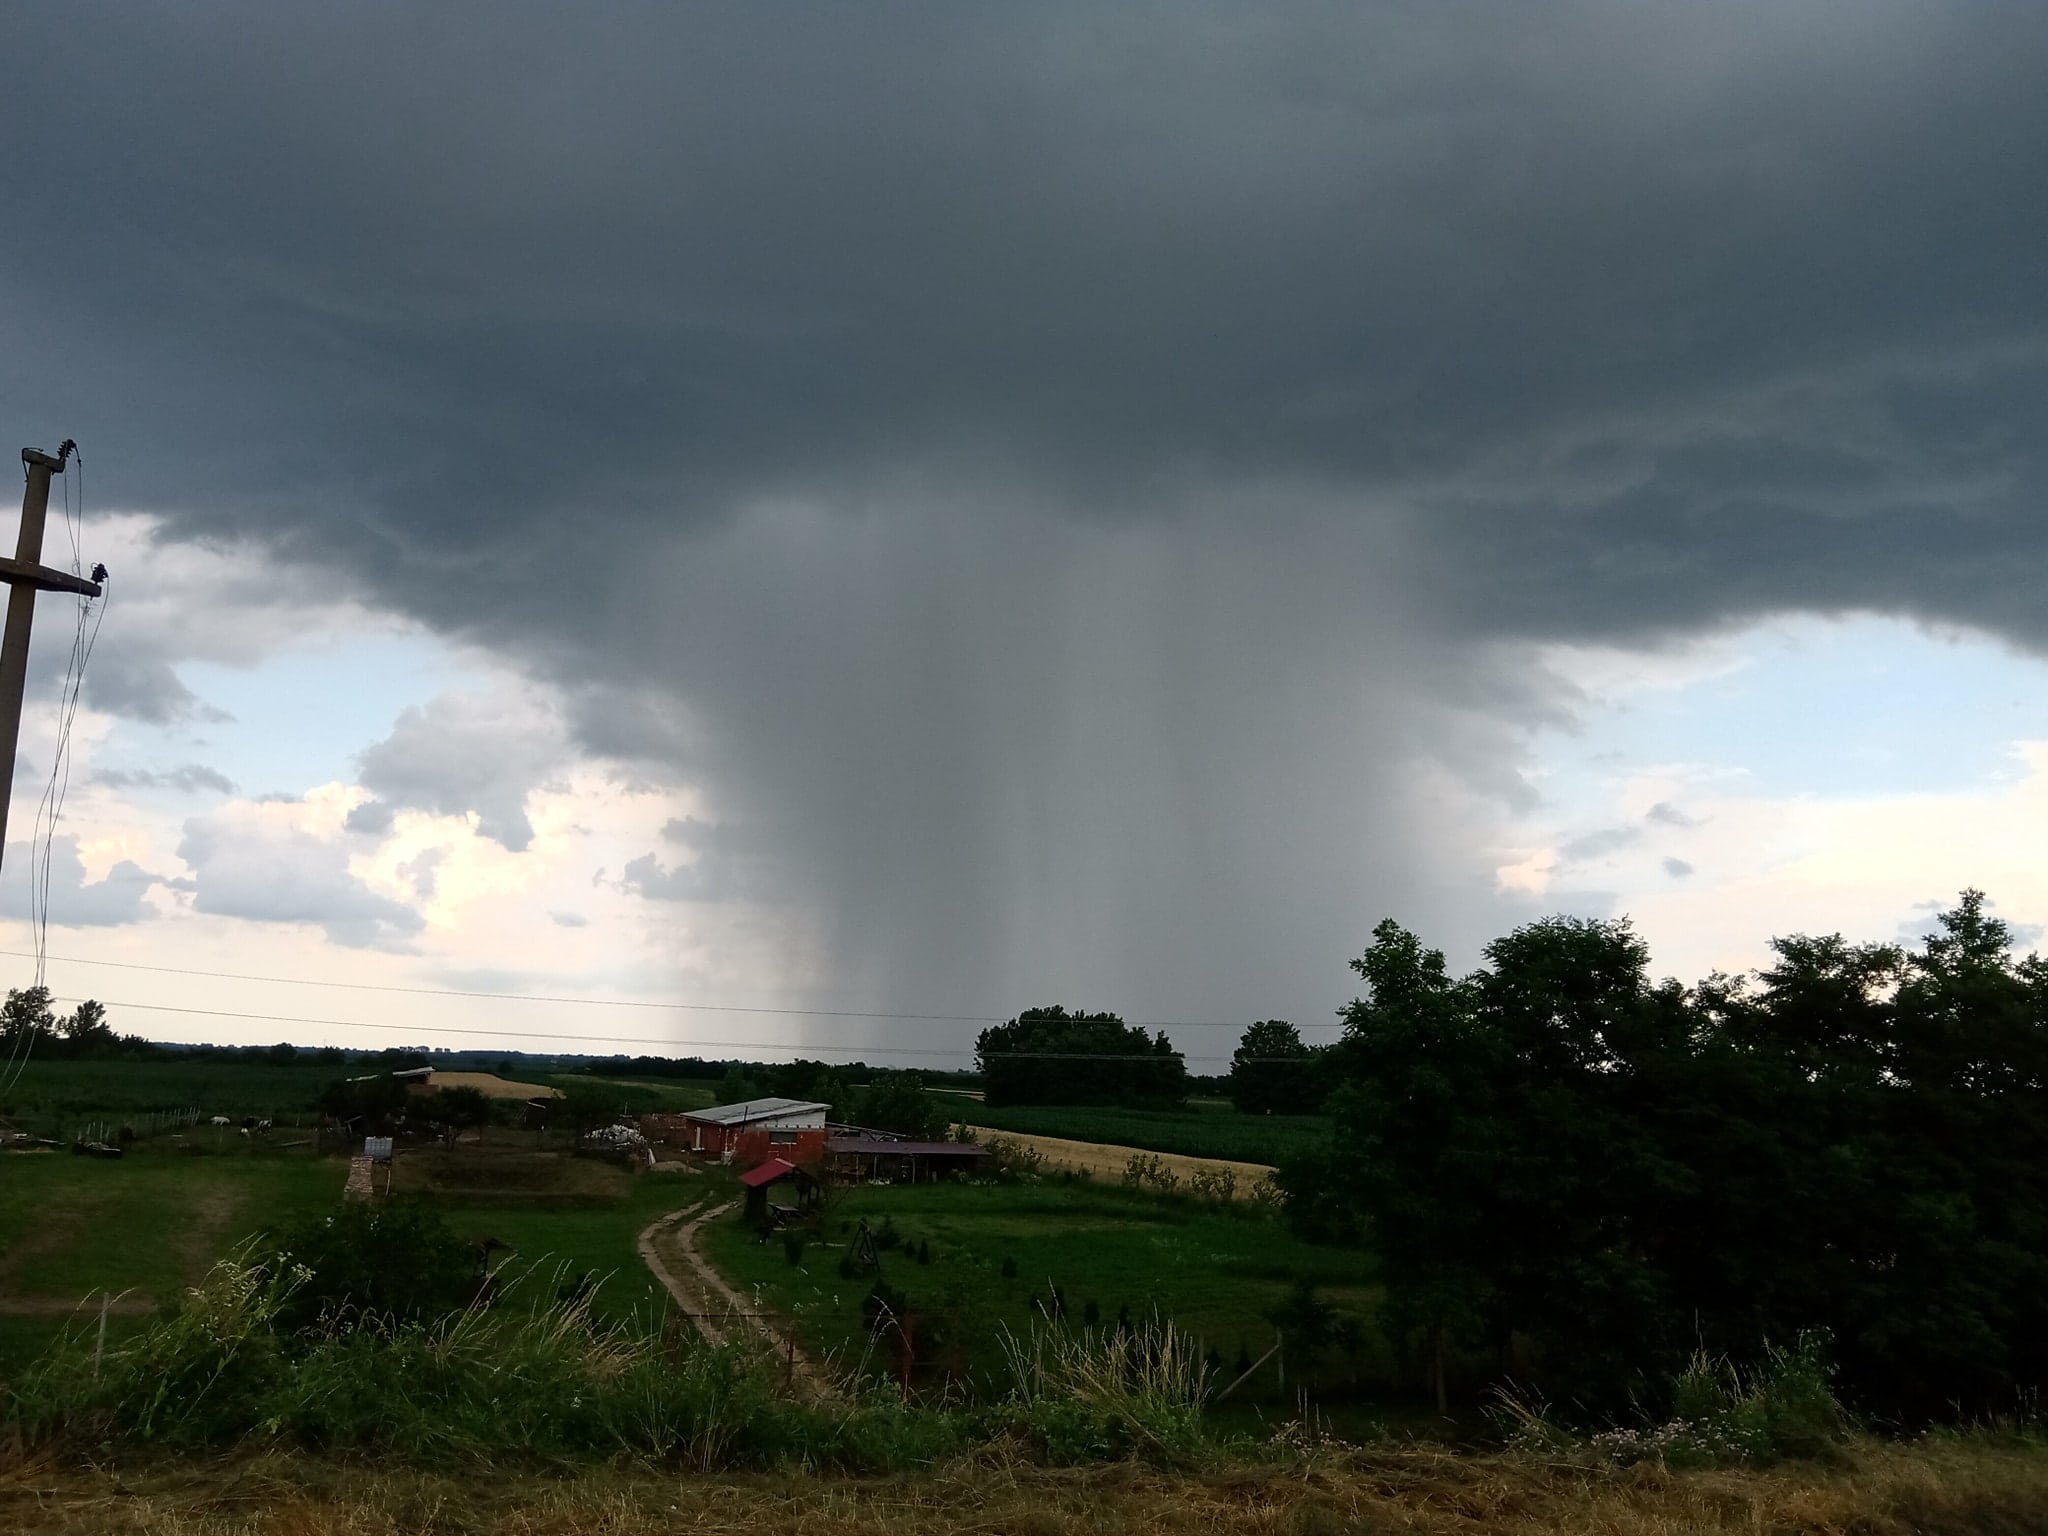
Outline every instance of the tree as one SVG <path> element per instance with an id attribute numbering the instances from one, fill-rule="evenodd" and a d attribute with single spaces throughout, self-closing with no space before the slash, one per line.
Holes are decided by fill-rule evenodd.
<path id="1" fill-rule="evenodd" d="M 1231 1069 L 1226 1082 L 1226 1092 L 1238 1111 L 1256 1114 L 1313 1112 L 1321 1107 L 1324 1096 L 1320 1075 L 1314 1069 L 1316 1053 L 1303 1042 L 1296 1027 L 1283 1020 L 1266 1020 L 1249 1025 L 1232 1057 Z"/>
<path id="2" fill-rule="evenodd" d="M 580 1138 L 593 1130 L 616 1123 L 623 1113 L 622 1097 L 612 1085 L 572 1083 L 555 1102 L 555 1114 Z M 556 1121 L 551 1115 L 550 1125 Z"/>
<path id="3" fill-rule="evenodd" d="M 716 1100 L 718 1104 L 741 1103 L 769 1096 L 765 1085 L 737 1065 L 728 1070 L 718 1086 Z"/>
<path id="4" fill-rule="evenodd" d="M 944 1139 L 950 1123 L 946 1112 L 926 1093 L 916 1073 L 882 1073 L 854 1096 L 849 1119 L 859 1126 L 920 1140 Z"/>
<path id="5" fill-rule="evenodd" d="M 0 1041 L 11 1050 L 24 1046 L 33 1047 L 55 1034 L 57 1022 L 49 989 L 43 985 L 24 989 L 9 989 L 4 1007 L 0 1007 Z"/>
<path id="6" fill-rule="evenodd" d="M 489 1097 L 475 1086 L 459 1085 L 438 1090 L 425 1104 L 426 1111 L 446 1129 L 448 1142 L 452 1145 L 462 1131 L 487 1124 L 491 1117 L 492 1103 Z"/>
<path id="7" fill-rule="evenodd" d="M 323 1089 L 316 1099 L 316 1107 L 342 1123 L 371 1131 L 388 1127 L 403 1111 L 409 1100 L 407 1088 L 388 1073 L 354 1079 L 336 1080 Z"/>
<path id="8" fill-rule="evenodd" d="M 1189 1091 L 1185 1064 L 1163 1032 L 1150 1036 L 1111 1013 L 1071 1013 L 1057 1006 L 1025 1011 L 1007 1023 L 981 1031 L 976 1044 L 977 1065 L 984 1076 L 986 1100 L 991 1106 L 1055 1103 L 1162 1107 L 1180 1103 Z"/>
<path id="9" fill-rule="evenodd" d="M 106 1008 L 95 1000 L 88 999 L 80 1003 L 69 1017 L 59 1022 L 58 1027 L 65 1039 L 71 1054 L 81 1056 L 110 1051 L 116 1043 L 116 1035 L 106 1021 Z"/>
<path id="10" fill-rule="evenodd" d="M 2010 955 L 2011 931 L 1968 891 L 1916 953 L 1829 936 L 1777 939 L 1774 962 L 1751 978 L 1711 977 L 1694 988 L 1649 981 L 1645 949 L 1626 923 L 1547 918 L 1488 945 L 1485 967 L 1461 981 L 1398 925 L 1383 923 L 1357 967 L 1368 983 L 1332 1053 L 1334 1139 L 1329 1157 L 1283 1169 L 1290 1218 L 1312 1235 L 1364 1230 L 1379 1258 L 1387 1298 L 1379 1316 L 1397 1339 L 1422 1338 L 1439 1404 L 1446 1402 L 1449 1343 L 1487 1351 L 1523 1385 L 1590 1411 L 1650 1400 L 1696 1350 L 1743 1360 L 1820 1330 L 1830 1336 L 1842 1388 L 1857 1407 L 1900 1420 L 1982 1411 L 2048 1385 L 2048 1181 L 2038 1152 L 2048 1134 L 2048 962 Z"/>
<path id="11" fill-rule="evenodd" d="M 1345 1036 L 1337 1054 L 1348 1070 L 1330 1105 L 1335 1121 L 1333 1153 L 1325 1160 L 1290 1165 L 1281 1176 L 1295 1220 L 1329 1229 L 1337 1212 L 1347 1208 L 1380 1255 L 1387 1293 L 1382 1316 L 1396 1334 L 1421 1333 L 1438 1411 L 1448 1408 L 1448 1364 L 1454 1339 L 1478 1332 L 1495 1297 L 1490 1223 L 1496 1162 L 1494 1118 L 1499 1047 L 1478 1026 L 1471 987 L 1449 977 L 1442 952 L 1426 949 L 1417 937 L 1390 920 L 1377 925 L 1372 946 L 1351 965 L 1367 983 L 1364 994 L 1344 1011 Z"/>

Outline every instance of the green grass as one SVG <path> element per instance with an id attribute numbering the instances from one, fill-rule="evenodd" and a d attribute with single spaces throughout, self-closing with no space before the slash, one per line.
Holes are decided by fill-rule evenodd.
<path id="1" fill-rule="evenodd" d="M 221 1138 L 202 1126 L 181 1143 L 164 1136 L 135 1143 L 120 1161 L 83 1158 L 63 1153 L 0 1153 L 0 1375 L 37 1353 L 71 1320 L 68 1306 L 98 1291 L 167 1300 L 201 1279 L 209 1266 L 258 1230 L 288 1227 L 338 1202 L 348 1166 L 341 1157 L 315 1157 L 310 1148 L 252 1147 L 233 1133 Z M 459 1234 L 472 1239 L 494 1237 L 515 1249 L 520 1263 L 559 1264 L 600 1278 L 594 1309 L 608 1318 L 647 1317 L 666 1308 L 666 1297 L 639 1258 L 634 1239 L 649 1220 L 702 1194 L 705 1176 L 641 1175 L 589 1160 L 538 1156 L 531 1134 L 493 1128 L 485 1149 L 466 1143 L 452 1157 L 435 1149 L 409 1149 L 398 1160 L 398 1187 L 425 1193 Z M 436 1175 L 443 1174 L 456 1188 L 435 1190 Z M 109 1328 L 126 1329 L 137 1320 L 116 1318 Z"/>
<path id="2" fill-rule="evenodd" d="M 116 1162 L 62 1154 L 0 1154 L 0 1375 L 39 1351 L 73 1319 L 61 1307 L 97 1293 L 129 1293 L 163 1302 L 201 1279 L 212 1262 L 261 1228 L 298 1219 L 337 1199 L 345 1170 L 341 1162 L 234 1146 L 220 1155 L 141 1149 Z M 9 1310 L 9 1302 L 37 1309 L 32 1316 Z M 115 1331 L 132 1326 L 134 1319 L 116 1319 Z"/>
<path id="3" fill-rule="evenodd" d="M 1277 1165 L 1294 1154 L 1315 1149 L 1328 1139 L 1331 1121 L 1322 1115 L 1246 1116 L 1222 1101 L 1198 1100 L 1176 1111 L 1079 1106 L 1015 1106 L 998 1108 L 962 1100 L 958 1095 L 939 1095 L 936 1100 L 956 1120 L 1000 1130 L 1120 1145 L 1143 1150 Z"/>
<path id="4" fill-rule="evenodd" d="M 656 1217 L 704 1195 L 706 1178 L 653 1174 L 629 1178 L 616 1198 L 576 1209 L 487 1207 L 451 1199 L 436 1200 L 453 1230 L 470 1239 L 494 1237 L 515 1249 L 520 1264 L 565 1265 L 571 1271 L 601 1276 L 592 1310 L 610 1319 L 651 1319 L 666 1311 L 670 1300 L 640 1259 L 635 1242 L 639 1231 Z"/>
<path id="5" fill-rule="evenodd" d="M 932 1262 L 919 1265 L 905 1248 L 882 1254 L 882 1274 L 918 1308 L 952 1316 L 960 1369 L 987 1390 L 1000 1387 L 1000 1329 L 1025 1330 L 1039 1317 L 1033 1305 L 1056 1284 L 1064 1294 L 1069 1320 L 1078 1322 L 1092 1299 L 1106 1325 L 1126 1306 L 1133 1319 L 1165 1319 L 1195 1335 L 1228 1366 L 1242 1347 L 1259 1356 L 1276 1336 L 1265 1314 L 1282 1304 L 1297 1278 L 1315 1282 L 1324 1301 L 1367 1320 L 1379 1297 L 1368 1256 L 1357 1251 L 1312 1247 L 1293 1239 L 1279 1223 L 1240 1209 L 1225 1209 L 1076 1180 L 1008 1185 L 954 1183 L 850 1190 L 836 1201 L 799 1267 L 788 1263 L 779 1237 L 763 1245 L 736 1215 L 705 1229 L 704 1249 L 743 1292 L 757 1292 L 766 1307 L 793 1317 L 807 1343 L 853 1365 L 868 1351 L 859 1307 L 872 1279 L 842 1279 L 837 1270 L 848 1230 L 863 1217 L 877 1228 L 886 1217 L 910 1247 L 928 1241 Z M 1315 1367 L 1319 1380 L 1334 1387 L 1383 1368 L 1378 1360 L 1348 1361 L 1324 1357 Z M 1279 1384 L 1270 1369 L 1246 1389 L 1272 1392 Z M 1014 1280 L 1002 1277 L 1005 1259 L 1017 1266 Z"/>

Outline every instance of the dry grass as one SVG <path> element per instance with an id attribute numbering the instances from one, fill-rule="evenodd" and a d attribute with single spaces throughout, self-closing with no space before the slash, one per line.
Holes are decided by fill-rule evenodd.
<path id="1" fill-rule="evenodd" d="M 509 1080 L 490 1073 L 459 1071 L 444 1071 L 436 1069 L 428 1085 L 428 1091 L 459 1087 L 475 1088 L 491 1099 L 518 1099 L 563 1097 L 562 1089 L 546 1085 Z"/>
<path id="2" fill-rule="evenodd" d="M 1272 1536 L 1452 1536 L 1668 1536 L 1766 1532 L 1776 1536 L 2018 1536 L 2048 1527 L 2048 1452 L 1978 1440 L 1909 1447 L 1862 1445 L 1834 1468 L 1797 1467 L 1768 1472 L 1671 1473 L 1650 1467 L 1594 1472 L 1422 1449 L 1363 1451 L 1277 1466 L 1172 1475 L 1124 1465 L 1061 1474 L 987 1458 L 914 1476 L 859 1480 L 787 1474 L 731 1477 L 602 1472 L 564 1480 L 523 1477 L 459 1479 L 283 1458 L 121 1469 L 70 1469 L 29 1465 L 0 1473 L 0 1530 L 26 1536 L 229 1536 L 643 1536 L 681 1532 L 759 1536 L 931 1536 L 968 1530 L 999 1536 L 1211 1536 L 1222 1530 Z"/>
<path id="3" fill-rule="evenodd" d="M 1198 1170 L 1228 1170 L 1236 1176 L 1236 1198 L 1242 1198 L 1275 1169 L 1264 1164 L 1163 1153 L 1142 1152 L 1134 1147 L 969 1126 L 982 1145 L 999 1138 L 1033 1148 L 1044 1156 L 1049 1169 L 1070 1168 L 1089 1173 L 1093 1178 L 1113 1182 L 1121 1177 L 1135 1155 L 1155 1159 L 1184 1182 Z"/>

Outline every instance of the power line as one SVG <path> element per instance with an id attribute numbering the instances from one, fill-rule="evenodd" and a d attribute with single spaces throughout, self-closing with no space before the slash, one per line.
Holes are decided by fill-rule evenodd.
<path id="1" fill-rule="evenodd" d="M 60 963 L 206 978 L 406 995 L 666 1011 L 726 1012 L 749 1015 L 997 1025 L 1011 1022 L 1011 1017 L 796 1008 L 518 993 L 351 982 L 226 972 L 79 957 L 45 956 Z M 1128 1027 L 1185 1029 L 1210 1028 L 1246 1029 L 1247 1021 L 1123 1020 Z M 36 958 L 25 952 L 0 949 L 0 955 L 21 958 Z M 1334 1029 L 1342 1026 L 1328 1024 L 1300 1026 L 1315 1029 Z"/>
<path id="2" fill-rule="evenodd" d="M 691 1040 L 609 1035 L 567 1035 L 558 1031 L 485 1029 L 427 1024 L 392 1024 L 129 1002 L 106 1001 L 107 1008 L 331 1028 L 380 1030 L 405 1034 L 435 1034 L 496 1039 L 525 1038 L 558 1041 L 568 1039 L 609 1044 L 631 1044 L 747 1051 L 778 1049 L 830 1052 L 839 1054 L 971 1058 L 980 1054 L 973 1050 L 808 1043 L 797 1046 L 769 1046 L 757 1041 Z M 1158 1054 L 1108 1054 L 1100 1053 L 1018 1052 L 1004 1054 L 1007 1059 L 1160 1062 L 1173 1058 Z M 1184 1061 L 1226 1061 L 1234 1057 L 1218 1055 L 1192 1056 L 1174 1052 Z M 1259 1061 L 1301 1061 L 1300 1057 L 1242 1058 Z M 52 1000 L 75 1004 L 85 999 L 66 996 Z"/>

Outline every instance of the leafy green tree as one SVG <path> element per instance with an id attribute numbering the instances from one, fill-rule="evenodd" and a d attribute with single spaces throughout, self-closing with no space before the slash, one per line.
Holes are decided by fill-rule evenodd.
<path id="1" fill-rule="evenodd" d="M 57 1021 L 49 989 L 42 985 L 24 989 L 10 989 L 0 1013 L 0 1042 L 11 1050 L 24 1044 L 39 1045 L 56 1034 Z"/>
<path id="2" fill-rule="evenodd" d="M 739 1103 L 770 1096 L 766 1085 L 736 1065 L 729 1069 L 719 1083 L 714 1101 L 719 1104 Z"/>
<path id="3" fill-rule="evenodd" d="M 408 1088 L 387 1072 L 355 1079 L 344 1079 L 331 1082 L 316 1098 L 316 1107 L 337 1120 L 365 1131 L 375 1131 L 380 1127 L 388 1128 L 402 1113 L 409 1103 Z"/>
<path id="4" fill-rule="evenodd" d="M 476 1128 L 490 1122 L 493 1107 L 490 1098 L 475 1086 L 459 1085 L 438 1090 L 426 1102 L 424 1108 L 428 1114 L 446 1128 L 448 1141 L 452 1144 L 463 1130 Z"/>
<path id="5" fill-rule="evenodd" d="M 611 1085 L 599 1083 L 571 1083 L 555 1102 L 549 1125 L 564 1124 L 579 1138 L 592 1131 L 618 1122 L 624 1112 L 622 1095 Z"/>
<path id="6" fill-rule="evenodd" d="M 1487 947 L 1485 967 L 1461 982 L 1397 924 L 1382 924 L 1357 967 L 1368 983 L 1332 1053 L 1334 1134 L 1330 1156 L 1283 1169 L 1290 1217 L 1312 1235 L 1363 1231 L 1378 1255 L 1387 1296 L 1379 1317 L 1399 1341 L 1421 1339 L 1441 1405 L 1454 1344 L 1470 1372 L 1484 1356 L 1554 1399 L 1609 1406 L 1653 1396 L 1697 1349 L 1745 1361 L 1805 1336 L 1829 1335 L 1841 1386 L 1860 1407 L 1898 1419 L 1984 1411 L 2048 1384 L 2048 1120 L 2048 963 L 2012 957 L 2010 929 L 1970 890 L 1916 951 L 1805 935 L 1774 941 L 1774 962 L 1751 978 L 1711 977 L 1692 989 L 1648 980 L 1646 952 L 1626 923 L 1557 918 L 1527 925 Z"/>
<path id="7" fill-rule="evenodd" d="M 57 1025 L 75 1054 L 87 1054 L 111 1048 L 116 1042 L 115 1032 L 108 1026 L 105 1006 L 95 1000 L 89 999 L 80 1003 L 71 1015 Z"/>
<path id="8" fill-rule="evenodd" d="M 1163 1032 L 1150 1036 L 1111 1013 L 1071 1013 L 1057 1006 L 1025 1011 L 1007 1023 L 981 1031 L 976 1044 L 977 1064 L 984 1077 L 986 1100 L 992 1106 L 1024 1104 L 1109 1104 L 1130 1107 L 1164 1107 L 1180 1103 L 1189 1091 L 1185 1063 Z"/>
<path id="9" fill-rule="evenodd" d="M 1383 1315 L 1394 1332 L 1421 1334 L 1433 1393 L 1441 1411 L 1448 1406 L 1448 1362 L 1457 1337 L 1477 1333 L 1495 1297 L 1496 1251 L 1490 1224 L 1499 1158 L 1496 1120 L 1500 1046 L 1479 1027 L 1471 987 L 1450 977 L 1443 955 L 1389 919 L 1376 927 L 1372 947 L 1351 965 L 1366 982 L 1364 994 L 1344 1011 L 1345 1035 L 1337 1055 L 1348 1070 L 1330 1105 L 1336 1129 L 1330 1157 L 1284 1167 L 1281 1178 L 1295 1219 L 1326 1236 L 1335 1221 L 1330 1206 L 1350 1211 L 1380 1256 L 1386 1291 Z"/>
<path id="10" fill-rule="evenodd" d="M 848 1118 L 860 1126 L 920 1140 L 944 1139 L 949 1129 L 949 1115 L 928 1095 L 916 1073 L 882 1073 L 854 1096 Z"/>
<path id="11" fill-rule="evenodd" d="M 1231 1069 L 1226 1082 L 1226 1093 L 1240 1112 L 1258 1114 L 1313 1112 L 1321 1107 L 1325 1096 L 1321 1074 L 1315 1070 L 1317 1054 L 1302 1041 L 1299 1030 L 1284 1020 L 1266 1020 L 1249 1025 L 1232 1057 Z"/>

